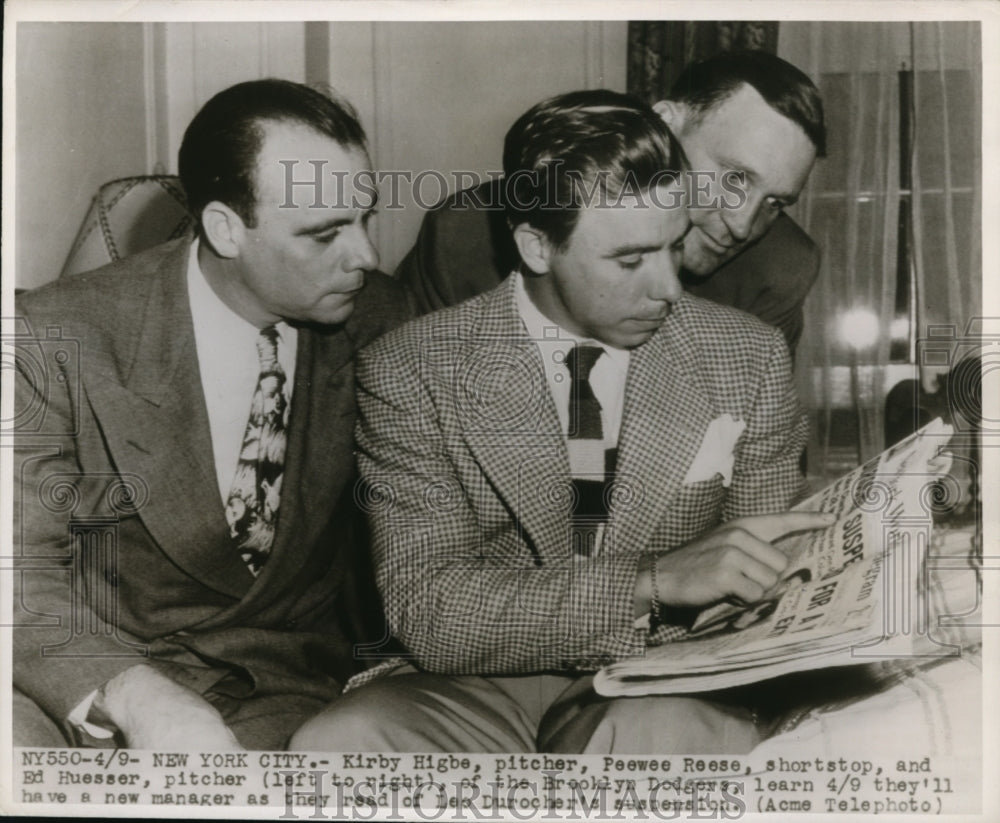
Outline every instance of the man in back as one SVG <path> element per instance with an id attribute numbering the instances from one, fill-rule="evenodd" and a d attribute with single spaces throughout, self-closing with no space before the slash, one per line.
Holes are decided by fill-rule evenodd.
<path id="1" fill-rule="evenodd" d="M 300 721 L 334 698 L 357 667 L 352 646 L 382 628 L 374 586 L 364 587 L 367 550 L 353 507 L 354 353 L 404 317 L 404 300 L 396 284 L 373 270 L 379 262 L 366 230 L 375 203 L 356 188 L 371 173 L 365 134 L 350 106 L 300 84 L 265 79 L 232 86 L 209 100 L 188 127 L 180 150 L 179 171 L 198 232 L 101 269 L 24 294 L 17 301 L 18 318 L 35 334 L 43 357 L 54 329 L 79 355 L 51 359 L 49 376 L 32 369 L 32 357 L 17 360 L 16 397 L 40 399 L 43 408 L 17 431 L 15 549 L 17 554 L 14 665 L 15 745 L 60 745 L 63 737 L 80 744 L 166 749 L 281 748 Z M 314 186 L 294 184 L 322 167 L 321 209 Z"/>
<path id="2" fill-rule="evenodd" d="M 802 332 L 804 300 L 818 273 L 819 253 L 814 243 L 782 210 L 796 201 L 817 156 L 825 155 L 825 132 L 821 99 L 814 85 L 802 72 L 779 58 L 759 51 L 719 55 L 686 67 L 667 99 L 654 106 L 677 136 L 703 189 L 690 208 L 693 229 L 685 240 L 680 281 L 690 293 L 749 312 L 781 330 L 793 352 Z M 520 263 L 505 223 L 501 180 L 458 193 L 426 215 L 415 245 L 395 272 L 418 314 L 451 305 L 492 288 Z M 732 194 L 721 187 L 721 176 L 728 172 L 744 173 L 745 200 L 737 209 Z"/>

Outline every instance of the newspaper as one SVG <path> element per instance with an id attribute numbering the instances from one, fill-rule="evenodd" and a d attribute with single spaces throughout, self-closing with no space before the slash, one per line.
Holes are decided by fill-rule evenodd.
<path id="1" fill-rule="evenodd" d="M 605 667 L 595 676 L 595 690 L 604 695 L 634 695 L 696 692 L 750 683 L 790 672 L 918 654 L 916 634 L 885 631 L 899 611 L 915 605 L 922 558 L 930 537 L 934 481 L 948 470 L 948 457 L 937 452 L 953 431 L 940 418 L 800 503 L 795 509 L 836 513 L 837 521 L 826 529 L 789 536 L 775 543 L 790 559 L 781 579 L 756 603 L 747 606 L 722 603 L 700 612 L 685 640 L 647 649 L 646 656 Z"/>

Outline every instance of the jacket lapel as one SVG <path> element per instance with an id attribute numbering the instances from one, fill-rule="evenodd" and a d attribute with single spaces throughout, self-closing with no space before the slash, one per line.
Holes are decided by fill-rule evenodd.
<path id="1" fill-rule="evenodd" d="M 216 480 L 208 418 L 202 390 L 186 283 L 189 243 L 180 243 L 151 275 L 135 274 L 149 277 L 149 292 L 138 330 L 135 353 L 123 379 L 112 370 L 96 370 L 85 383 L 95 388 L 87 393 L 119 472 L 137 475 L 149 489 L 148 501 L 137 512 L 158 545 L 177 565 L 208 586 L 239 599 L 254 581 L 231 543 Z"/>
<path id="2" fill-rule="evenodd" d="M 624 410 L 618 455 L 619 510 L 613 506 L 610 524 L 622 551 L 635 551 L 647 546 L 657 526 L 661 523 L 697 452 L 708 424 L 714 416 L 713 404 L 698 367 L 699 356 L 684 328 L 684 306 L 681 300 L 655 336 L 633 352 L 626 384 Z"/>
<path id="3" fill-rule="evenodd" d="M 486 477 L 514 515 L 519 528 L 542 555 L 566 553 L 566 515 L 572 495 L 569 486 L 569 464 L 567 450 L 536 343 L 529 338 L 515 307 L 513 278 L 509 278 L 484 298 L 481 316 L 475 324 L 452 381 L 463 438 Z M 473 497 L 480 490 L 467 490 Z"/>
<path id="4" fill-rule="evenodd" d="M 278 521 L 270 556 L 255 584 L 248 602 L 260 596 L 278 598 L 281 594 L 273 581 L 291 580 L 306 561 L 335 508 L 344 484 L 353 477 L 354 412 L 355 408 L 353 356 L 354 346 L 345 330 L 328 331 L 300 328 L 299 333 L 295 376 Z"/>

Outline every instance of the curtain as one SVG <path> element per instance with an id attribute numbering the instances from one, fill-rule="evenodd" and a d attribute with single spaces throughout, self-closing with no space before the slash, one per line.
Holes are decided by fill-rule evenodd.
<path id="1" fill-rule="evenodd" d="M 825 481 L 884 449 L 885 396 L 895 383 L 918 375 L 918 341 L 947 323 L 961 335 L 970 319 L 980 313 L 980 93 L 979 31 L 977 23 L 918 23 L 782 22 L 778 53 L 813 77 L 823 95 L 828 127 L 828 158 L 818 161 L 798 205 L 790 212 L 822 249 L 823 261 L 819 279 L 807 301 L 805 330 L 797 355 L 797 377 L 802 397 L 813 419 L 808 468 L 815 481 Z"/>
<path id="2" fill-rule="evenodd" d="M 979 342 L 971 338 L 981 331 L 976 319 L 982 316 L 981 201 L 981 135 L 982 129 L 980 39 L 979 24 L 914 24 L 913 41 L 915 116 L 913 171 L 914 257 L 918 303 L 916 313 L 920 341 L 929 341 L 955 336 L 947 357 L 917 356 L 923 388 L 929 392 L 937 388 L 938 377 Z"/>
<path id="3" fill-rule="evenodd" d="M 775 54 L 778 41 L 778 23 L 758 21 L 642 21 L 628 23 L 628 49 L 627 86 L 628 92 L 650 103 L 665 99 L 685 64 L 725 51 L 744 49 L 761 49 Z"/>

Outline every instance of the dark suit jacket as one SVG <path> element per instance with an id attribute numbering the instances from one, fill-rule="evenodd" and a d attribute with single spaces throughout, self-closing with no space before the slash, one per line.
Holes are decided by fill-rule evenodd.
<path id="1" fill-rule="evenodd" d="M 583 561 L 570 552 L 570 472 L 567 448 L 537 346 L 526 333 L 515 306 L 512 280 L 478 298 L 414 321 L 380 339 L 359 355 L 359 466 L 367 488 L 376 574 L 392 629 L 424 669 L 451 674 L 520 674 L 554 670 L 589 670 L 644 650 L 644 634 L 634 628 L 633 592 L 640 555 L 678 547 L 731 518 L 785 510 L 804 488 L 798 462 L 808 429 L 792 384 L 788 351 L 779 333 L 745 314 L 689 296 L 678 301 L 657 334 L 632 352 L 624 402 L 615 485 L 609 493 L 610 513 L 601 554 Z M 732 481 L 727 488 L 718 472 L 684 482 L 704 442 L 710 454 L 718 437 L 708 434 L 710 423 L 726 413 L 747 425 L 733 450 Z M 678 624 L 657 635 L 657 639 L 677 638 L 685 631 Z"/>
<path id="2" fill-rule="evenodd" d="M 492 288 L 518 264 L 518 256 L 501 206 L 502 181 L 494 181 L 453 195 L 425 216 L 415 245 L 397 268 L 396 277 L 402 283 L 416 313 L 421 314 L 455 304 Z M 694 295 L 747 311 L 781 330 L 793 352 L 803 329 L 803 303 L 819 271 L 820 257 L 816 245 L 792 219 L 782 214 L 764 237 L 706 278 L 682 277 L 686 289 Z"/>
<path id="3" fill-rule="evenodd" d="M 290 693 L 331 699 L 355 669 L 352 644 L 380 631 L 375 587 L 365 585 L 365 544 L 359 534 L 353 499 L 354 352 L 403 319 L 405 302 L 398 286 L 383 274 L 371 274 L 349 321 L 342 327 L 301 327 L 281 504 L 272 553 L 259 578 L 254 579 L 232 546 L 216 481 L 206 407 L 201 387 L 186 286 L 189 238 L 22 295 L 18 302 L 20 330 L 42 341 L 21 338 L 15 397 L 23 410 L 17 435 L 15 554 L 24 555 L 16 617 L 14 683 L 58 720 L 115 673 L 149 657 L 178 680 L 203 692 L 214 686 L 235 697 Z"/>

